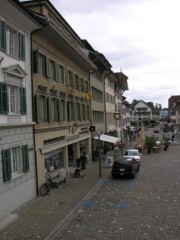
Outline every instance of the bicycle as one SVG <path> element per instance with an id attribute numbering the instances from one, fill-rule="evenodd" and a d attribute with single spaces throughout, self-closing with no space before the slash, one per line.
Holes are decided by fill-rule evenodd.
<path id="1" fill-rule="evenodd" d="M 49 175 L 46 177 L 46 181 L 40 188 L 40 195 L 43 196 L 44 196 L 50 193 L 52 185 L 52 179 L 51 175 Z"/>

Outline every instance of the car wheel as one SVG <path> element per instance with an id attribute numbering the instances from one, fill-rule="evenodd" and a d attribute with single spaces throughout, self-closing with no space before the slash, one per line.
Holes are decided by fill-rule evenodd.
<path id="1" fill-rule="evenodd" d="M 114 174 L 112 174 L 112 176 L 114 179 L 118 177 Z"/>

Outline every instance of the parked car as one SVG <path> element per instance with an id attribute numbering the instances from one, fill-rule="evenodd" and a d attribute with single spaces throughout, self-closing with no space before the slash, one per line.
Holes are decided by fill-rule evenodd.
<path id="1" fill-rule="evenodd" d="M 135 158 L 136 162 L 138 165 L 138 170 L 139 172 L 139 168 L 141 163 L 141 155 L 138 149 L 128 149 L 127 151 L 126 149 L 125 156 L 127 156 Z"/>
<path id="2" fill-rule="evenodd" d="M 163 132 L 168 132 L 169 130 L 169 129 L 165 127 L 164 129 L 163 127 Z"/>
<path id="3" fill-rule="evenodd" d="M 159 133 L 159 129 L 154 129 L 154 133 Z"/>
<path id="4" fill-rule="evenodd" d="M 111 173 L 113 178 L 120 176 L 130 176 L 134 178 L 135 178 L 136 173 L 138 170 L 138 165 L 136 161 L 135 162 L 135 158 L 127 156 L 122 156 L 115 160 L 113 164 Z"/>

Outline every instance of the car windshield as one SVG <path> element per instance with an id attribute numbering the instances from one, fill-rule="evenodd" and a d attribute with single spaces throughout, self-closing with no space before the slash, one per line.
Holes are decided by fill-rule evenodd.
<path id="1" fill-rule="evenodd" d="M 127 151 L 126 155 L 131 156 L 138 156 L 139 155 L 137 151 Z"/>

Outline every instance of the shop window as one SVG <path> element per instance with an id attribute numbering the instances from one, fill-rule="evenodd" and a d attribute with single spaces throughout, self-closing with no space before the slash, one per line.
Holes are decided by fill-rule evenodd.
<path id="1" fill-rule="evenodd" d="M 51 172 L 53 171 L 64 167 L 64 163 L 63 152 L 58 152 L 60 153 L 57 153 L 51 156 L 45 156 L 45 168 L 47 172 Z"/>

